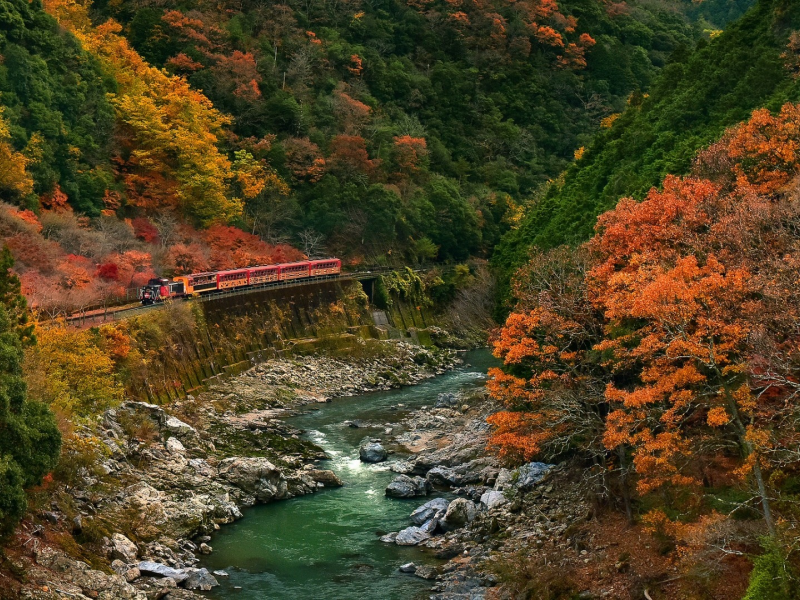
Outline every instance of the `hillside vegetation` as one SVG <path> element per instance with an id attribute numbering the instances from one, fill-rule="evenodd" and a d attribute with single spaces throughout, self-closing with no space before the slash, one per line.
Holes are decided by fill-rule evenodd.
<path id="1" fill-rule="evenodd" d="M 701 42 L 695 52 L 677 52 L 647 94 L 633 94 L 624 111 L 605 120 L 601 131 L 581 153 L 579 158 L 530 205 L 519 227 L 505 237 L 495 256 L 495 263 L 508 274 L 525 261 L 529 247 L 550 248 L 566 243 L 580 243 L 591 236 L 598 214 L 612 208 L 623 195 L 640 199 L 667 174 L 686 174 L 696 152 L 716 140 L 726 128 L 746 119 L 752 110 L 764 106 L 776 111 L 783 103 L 800 99 L 800 89 L 785 56 L 790 34 L 800 21 L 797 7 L 785 0 L 760 0 L 747 15 L 707 42 Z"/>

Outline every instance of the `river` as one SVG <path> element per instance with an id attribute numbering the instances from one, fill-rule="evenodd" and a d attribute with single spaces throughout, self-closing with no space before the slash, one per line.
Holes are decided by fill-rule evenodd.
<path id="1" fill-rule="evenodd" d="M 359 419 L 367 422 L 396 423 L 410 410 L 434 403 L 439 393 L 468 389 L 483 385 L 487 368 L 496 363 L 486 349 L 465 353 L 463 366 L 415 386 L 335 400 L 314 411 L 288 419 L 289 423 L 304 430 L 307 437 L 324 449 L 331 459 L 321 463 L 319 467 L 333 469 L 345 483 L 344 487 L 322 490 L 316 494 L 255 507 L 246 511 L 244 519 L 223 527 L 212 537 L 213 554 L 203 558 L 202 565 L 211 570 L 225 569 L 229 574 L 209 596 L 213 598 L 304 600 L 317 598 L 329 600 L 404 599 L 424 596 L 432 583 L 397 571 L 398 565 L 412 561 L 418 564 L 439 562 L 419 549 L 385 544 L 378 540 L 379 534 L 410 526 L 409 513 L 426 499 L 401 500 L 386 498 L 383 491 L 395 474 L 388 470 L 388 462 L 370 466 L 358 460 L 358 445 L 367 433 L 384 438 L 383 431 L 347 427 L 343 421 Z M 404 458 L 401 454 L 390 456 L 390 461 Z"/>

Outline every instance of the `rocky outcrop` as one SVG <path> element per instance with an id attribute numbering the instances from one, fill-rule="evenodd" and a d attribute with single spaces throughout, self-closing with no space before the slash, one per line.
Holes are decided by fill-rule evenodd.
<path id="1" fill-rule="evenodd" d="M 410 498 L 420 496 L 426 496 L 430 491 L 430 485 L 426 480 L 421 477 L 412 477 L 405 475 L 399 475 L 388 485 L 385 491 L 385 496 L 396 498 Z"/>
<path id="2" fill-rule="evenodd" d="M 445 531 L 456 529 L 464 526 L 474 520 L 478 512 L 478 507 L 470 500 L 463 498 L 457 498 L 450 503 L 444 516 L 440 524 Z"/>
<path id="3" fill-rule="evenodd" d="M 197 398 L 190 396 L 167 407 L 131 400 L 105 413 L 95 431 L 85 433 L 103 445 L 98 474 L 71 488 L 74 516 L 50 510 L 45 516 L 54 527 L 70 527 L 75 536 L 86 532 L 99 515 L 105 525 L 121 518 L 119 530 L 131 533 L 130 538 L 118 532 L 110 533 L 102 549 L 111 565 L 110 575 L 57 553 L 48 559 L 42 548 L 38 554 L 46 564 L 36 566 L 45 572 L 36 581 L 47 582 L 50 589 L 64 589 L 64 597 L 116 598 L 138 600 L 149 598 L 197 598 L 190 590 L 205 590 L 216 584 L 213 574 L 197 567 L 197 555 L 211 550 L 206 535 L 242 516 L 241 507 L 288 498 L 344 484 L 332 471 L 316 468 L 312 462 L 323 457 L 319 449 L 299 438 L 300 432 L 279 419 L 298 408 L 333 398 L 410 384 L 443 372 L 457 361 L 453 354 L 390 341 L 391 351 L 383 358 L 340 360 L 324 356 L 304 356 L 268 361 L 237 377 L 228 379 Z M 424 478 L 411 478 L 412 495 L 426 494 L 428 487 Z M 134 544 L 131 539 L 155 539 L 147 543 Z"/>
<path id="4" fill-rule="evenodd" d="M 288 483 L 282 471 L 265 458 L 253 458 L 233 457 L 220 462 L 218 469 L 218 476 L 253 497 L 257 502 L 265 503 L 286 498 L 288 494 Z"/>
<path id="5" fill-rule="evenodd" d="M 61 578 L 59 589 L 63 597 L 94 598 L 100 600 L 147 600 L 146 595 L 135 588 L 119 574 L 109 574 L 91 568 L 88 564 L 70 558 L 65 554 L 48 547 L 36 553 L 35 559 L 38 566 L 47 568 L 52 572 L 60 574 Z"/>
<path id="6" fill-rule="evenodd" d="M 450 502 L 443 498 L 436 498 L 422 505 L 413 511 L 410 516 L 413 523 L 417 525 L 421 525 L 431 520 L 440 516 L 443 517 L 446 512 Z"/>
<path id="7" fill-rule="evenodd" d="M 416 545 L 430 538 L 431 534 L 422 530 L 420 527 L 412 526 L 398 532 L 394 540 L 397 545 L 404 546 L 411 546 Z"/>

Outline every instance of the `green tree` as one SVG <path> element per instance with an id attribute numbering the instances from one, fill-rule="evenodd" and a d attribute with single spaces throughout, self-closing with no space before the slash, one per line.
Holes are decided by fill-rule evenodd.
<path id="1" fill-rule="evenodd" d="M 60 450 L 61 438 L 52 413 L 44 404 L 27 399 L 27 387 L 22 375 L 23 339 L 33 339 L 21 332 L 19 312 L 24 310 L 24 302 L 19 293 L 19 281 L 9 268 L 9 255 L 5 250 L 0 267 L 0 360 L 0 534 L 10 533 L 23 515 L 26 508 L 25 488 L 41 483 L 42 479 L 56 464 Z"/>

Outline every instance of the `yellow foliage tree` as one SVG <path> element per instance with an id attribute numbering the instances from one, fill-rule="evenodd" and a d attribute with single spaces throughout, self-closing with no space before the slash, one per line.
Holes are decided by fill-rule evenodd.
<path id="1" fill-rule="evenodd" d="M 222 130 L 231 122 L 230 118 L 217 110 L 206 96 L 191 87 L 184 78 L 171 75 L 148 64 L 120 34 L 121 26 L 112 20 L 95 27 L 89 19 L 87 5 L 74 0 L 45 0 L 46 9 L 113 73 L 119 85 L 118 93 L 109 95 L 118 118 L 125 129 L 126 140 L 132 147 L 128 166 L 136 175 L 131 179 L 139 185 L 162 187 L 160 181 L 175 180 L 174 192 L 163 198 L 163 190 L 149 194 L 131 194 L 133 202 L 146 205 L 154 198 L 175 204 L 204 227 L 217 222 L 226 222 L 242 213 L 244 203 L 230 192 L 230 184 L 250 176 L 251 171 L 240 174 L 239 170 L 219 148 Z M 237 156 L 237 162 L 251 169 L 250 162 Z M 244 185 L 245 194 L 253 191 L 253 185 Z"/>
<path id="2" fill-rule="evenodd" d="M 9 142 L 10 134 L 8 124 L 3 115 L 4 108 L 0 105 L 0 197 L 8 194 L 19 197 L 29 195 L 33 190 L 33 181 L 26 169 L 31 160 L 23 154 L 15 151 Z"/>
<path id="3" fill-rule="evenodd" d="M 74 419 L 88 418 L 120 403 L 123 399 L 123 388 L 115 374 L 115 364 L 112 356 L 103 350 L 91 332 L 74 330 L 61 324 L 37 328 L 37 345 L 27 353 L 24 368 L 31 396 L 50 405 L 54 409 Z"/>

